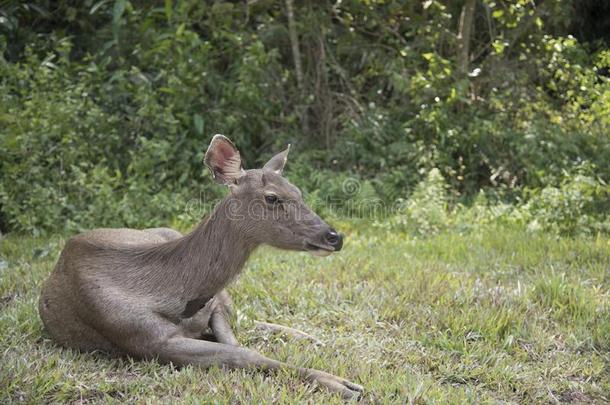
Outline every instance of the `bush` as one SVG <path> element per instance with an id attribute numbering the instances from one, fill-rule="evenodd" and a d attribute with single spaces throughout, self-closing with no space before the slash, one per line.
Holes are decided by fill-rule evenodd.
<path id="1" fill-rule="evenodd" d="M 2 181 L 0 185 L 0 203 L 2 219 L 10 229 L 36 233 L 47 230 L 66 230 L 71 231 L 100 226 L 148 226 L 168 221 L 182 208 L 176 201 L 184 200 L 191 193 L 197 195 L 195 174 L 203 171 L 200 159 L 179 160 L 186 153 L 179 150 L 181 142 L 167 142 L 165 131 L 148 115 L 163 115 L 155 101 L 141 99 L 139 111 L 128 118 L 144 132 L 136 135 L 112 109 L 107 101 L 108 93 L 100 89 L 104 80 L 80 68 L 73 70 L 67 58 L 71 44 L 64 40 L 58 46 L 55 53 L 42 60 L 31 52 L 24 64 L 0 64 L 0 76 L 4 77 L 0 87 L 0 125 L 4 128 L 0 140 Z M 129 82 L 130 78 L 116 76 L 115 82 Z M 147 135 L 146 126 L 153 132 L 159 131 L 162 135 Z M 176 121 L 165 114 L 166 125 Z M 191 160 L 199 161 L 196 170 Z M 111 92 L 122 85 L 116 83 Z"/>
<path id="2" fill-rule="evenodd" d="M 584 164 L 572 173 L 566 173 L 558 186 L 549 185 L 541 189 L 532 189 L 527 191 L 519 202 L 511 204 L 502 201 L 502 198 L 492 191 L 481 191 L 470 205 L 463 205 L 450 196 L 448 185 L 438 170 L 434 169 L 429 172 L 426 180 L 418 184 L 411 196 L 405 200 L 399 200 L 399 212 L 390 219 L 388 225 L 394 229 L 416 235 L 430 235 L 449 227 L 464 232 L 477 231 L 481 226 L 512 225 L 522 227 L 531 232 L 546 232 L 558 235 L 591 235 L 610 232 L 610 188 L 602 179 L 593 176 L 595 169 L 590 165 Z"/>
<path id="3" fill-rule="evenodd" d="M 566 175 L 558 187 L 550 186 L 531 191 L 531 197 L 521 208 L 529 230 L 541 230 L 554 233 L 571 235 L 578 234 L 592 234 L 610 231 L 610 218 L 607 214 L 610 207 L 610 187 L 600 179 L 583 173 L 583 169 L 573 175 Z"/>
<path id="4" fill-rule="evenodd" d="M 202 152 L 213 133 L 226 133 L 240 148 L 247 168 L 256 167 L 288 143 L 295 145 L 287 175 L 307 192 L 308 200 L 318 209 L 348 215 L 375 217 L 389 213 L 398 198 L 406 204 L 404 216 L 424 233 L 437 231 L 456 214 L 468 216 L 458 203 L 473 200 L 483 189 L 486 196 L 502 195 L 496 203 L 518 203 L 533 199 L 527 209 L 513 211 L 510 216 L 541 215 L 538 226 L 531 218 L 531 228 L 549 229 L 553 220 L 559 221 L 558 233 L 583 228 L 589 233 L 605 229 L 592 211 L 602 205 L 583 200 L 581 208 L 560 208 L 551 201 L 562 198 L 571 207 L 579 204 L 572 188 L 562 178 L 584 160 L 595 170 L 586 175 L 603 185 L 610 181 L 610 95 L 609 84 L 610 52 L 602 46 L 580 42 L 565 29 L 572 17 L 562 2 L 491 2 L 475 9 L 473 49 L 467 72 L 459 70 L 456 31 L 463 3 L 434 1 L 408 6 L 403 2 L 322 2 L 318 8 L 296 3 L 298 44 L 291 43 L 286 14 L 280 2 L 259 2 L 242 7 L 220 0 L 209 6 L 194 0 L 155 2 L 122 1 L 34 1 L 8 3 L 0 9 L 0 222 L 2 230 L 34 232 L 81 229 L 96 226 L 147 226 L 185 217 L 183 203 L 204 194 L 209 201 L 220 196 L 220 189 L 202 179 Z M 295 69 L 293 45 L 301 50 L 300 72 Z M 481 204 L 476 215 L 494 217 L 494 207 L 486 211 Z"/>
<path id="5" fill-rule="evenodd" d="M 417 235 L 423 235 L 436 233 L 450 224 L 450 220 L 448 186 L 444 178 L 438 169 L 434 168 L 428 174 L 425 180 L 418 184 L 411 195 L 408 199 L 399 199 L 397 203 L 398 213 L 394 216 L 390 222 L 390 226 L 404 231 L 408 231 Z"/>

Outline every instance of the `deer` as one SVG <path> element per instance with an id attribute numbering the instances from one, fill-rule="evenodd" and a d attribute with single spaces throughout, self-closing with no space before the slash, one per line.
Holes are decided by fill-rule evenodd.
<path id="1" fill-rule="evenodd" d="M 218 134 L 213 137 L 204 157 L 204 163 L 210 170 L 215 181 L 226 186 L 229 192 L 216 206 L 211 214 L 186 235 L 169 228 L 132 229 L 126 228 L 90 230 L 72 237 L 66 242 L 55 267 L 43 287 L 39 302 L 39 311 L 44 327 L 54 341 L 61 346 L 84 352 L 94 351 L 140 359 L 151 359 L 178 367 L 193 365 L 208 368 L 216 365 L 222 369 L 254 369 L 273 372 L 282 369 L 289 369 L 306 382 L 321 386 L 346 398 L 359 398 L 364 387 L 340 377 L 318 370 L 294 366 L 272 359 L 240 345 L 230 325 L 232 302 L 226 288 L 242 270 L 249 256 L 259 245 L 268 245 L 281 249 L 307 252 L 319 256 L 326 256 L 341 250 L 344 238 L 308 207 L 303 200 L 301 191 L 282 175 L 290 147 L 272 157 L 261 169 L 244 170 L 239 151 L 227 137 Z"/>

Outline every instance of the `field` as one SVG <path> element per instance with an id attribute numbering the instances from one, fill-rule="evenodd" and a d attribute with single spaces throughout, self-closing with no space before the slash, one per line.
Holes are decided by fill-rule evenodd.
<path id="1" fill-rule="evenodd" d="M 387 403 L 555 403 L 560 402 L 607 403 L 610 397 L 610 239 L 603 237 L 584 239 L 561 238 L 492 226 L 463 234 L 455 229 L 422 239 L 398 234 L 365 224 L 350 222 L 338 226 L 348 233 L 343 252 L 324 259 L 266 248 L 258 250 L 237 282 L 230 288 L 237 310 L 233 320 L 240 342 L 269 356 L 294 364 L 323 369 L 366 386 L 365 401 Z M 342 403 L 340 398 L 301 382 L 288 372 L 265 374 L 253 371 L 204 370 L 191 367 L 179 369 L 148 362 L 79 353 L 56 347 L 44 331 L 36 309 L 40 286 L 52 268 L 65 239 L 61 237 L 39 238 L 8 236 L 2 241 L 0 267 L 0 403 L 21 402 L 187 402 L 222 403 L 281 402 Z M 254 328 L 254 319 L 288 325 L 306 331 L 323 341 L 323 346 L 268 333 Z"/>

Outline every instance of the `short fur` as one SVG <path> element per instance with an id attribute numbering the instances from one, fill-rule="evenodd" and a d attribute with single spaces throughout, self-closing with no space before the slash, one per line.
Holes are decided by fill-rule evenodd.
<path id="1" fill-rule="evenodd" d="M 123 229 L 97 229 L 73 237 L 66 243 L 54 270 L 45 284 L 39 301 L 39 312 L 46 328 L 54 339 L 62 345 L 82 350 L 98 350 L 173 363 L 275 369 L 288 366 L 239 346 L 227 320 L 231 300 L 224 289 L 240 272 L 249 256 L 258 245 L 267 244 L 286 249 L 327 253 L 341 249 L 340 236 L 305 205 L 298 189 L 281 176 L 288 151 L 276 155 L 264 169 L 242 171 L 238 153 L 229 139 L 216 135 L 206 154 L 206 163 L 218 179 L 229 186 L 231 192 L 216 208 L 212 214 L 186 236 L 165 227 L 145 230 Z M 296 368 L 299 374 L 347 397 L 356 397 L 363 388 L 341 378 L 316 370 Z M 202 339 L 211 327 L 213 342 Z"/>

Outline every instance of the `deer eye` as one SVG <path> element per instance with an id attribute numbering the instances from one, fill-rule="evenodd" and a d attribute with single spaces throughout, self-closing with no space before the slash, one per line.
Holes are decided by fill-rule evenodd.
<path id="1" fill-rule="evenodd" d="M 267 194 L 269 195 L 265 195 L 265 201 L 270 205 L 275 205 L 279 203 L 280 201 L 279 197 L 277 195 L 273 194 Z"/>

